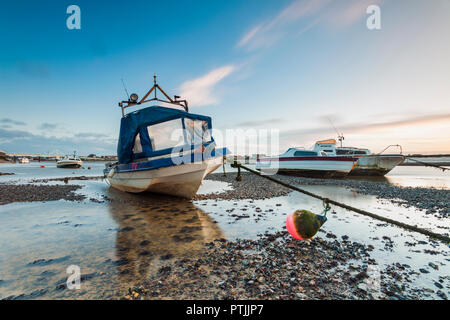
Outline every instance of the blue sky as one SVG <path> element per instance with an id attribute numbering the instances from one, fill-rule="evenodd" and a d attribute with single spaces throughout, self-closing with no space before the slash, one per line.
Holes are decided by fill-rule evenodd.
<path id="1" fill-rule="evenodd" d="M 154 73 L 158 74 L 159 84 L 172 95 L 179 94 L 190 101 L 191 111 L 212 116 L 214 127 L 223 130 L 233 128 L 274 128 L 280 130 L 280 151 L 290 146 L 310 146 L 314 141 L 337 136 L 328 119 L 346 135 L 346 144 L 370 148 L 375 152 L 390 144 L 401 144 L 405 152 L 450 152 L 450 0 L 372 0 L 182 1 L 19 1 L 0 3 L 0 148 L 10 152 L 69 153 L 76 149 L 79 153 L 115 154 L 121 112 L 116 103 L 125 98 L 121 77 L 125 81 L 129 91 L 142 95 L 151 87 Z M 381 30 L 369 30 L 366 26 L 366 9 L 371 3 L 381 7 Z M 81 30 L 70 30 L 66 28 L 67 6 L 77 4 L 81 10 Z"/>

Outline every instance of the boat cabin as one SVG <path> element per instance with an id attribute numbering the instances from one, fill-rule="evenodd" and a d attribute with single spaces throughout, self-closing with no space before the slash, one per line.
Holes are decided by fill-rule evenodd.
<path id="1" fill-rule="evenodd" d="M 210 117 L 191 113 L 181 110 L 158 106 L 152 106 L 125 115 L 121 120 L 120 134 L 118 146 L 118 157 L 119 163 L 127 163 L 139 161 L 146 161 L 152 158 L 178 153 L 189 154 L 194 152 L 199 149 L 202 151 L 215 146 L 214 140 L 211 134 L 212 125 Z"/>
<path id="2" fill-rule="evenodd" d="M 336 140 L 332 139 L 325 140 L 316 142 L 313 151 L 324 152 L 330 156 L 362 156 L 371 154 L 370 150 L 352 147 L 336 147 Z"/>
<path id="3" fill-rule="evenodd" d="M 220 156 L 219 152 L 226 152 L 226 150 L 216 150 L 214 140 L 211 134 L 212 126 L 210 117 L 189 112 L 187 100 L 180 100 L 179 96 L 170 97 L 157 83 L 155 74 L 153 87 L 139 100 L 138 94 L 131 94 L 128 100 L 118 103 L 122 110 L 122 115 L 118 145 L 118 163 L 123 164 L 154 160 L 165 163 L 157 165 L 172 165 L 172 161 L 164 161 L 168 158 L 180 158 L 184 162 L 198 161 L 204 158 Z M 126 114 L 125 109 L 131 107 L 139 106 L 155 101 L 171 105 L 171 107 L 166 107 L 154 105 Z M 161 99 L 157 97 L 158 90 L 165 98 Z M 201 158 L 197 157 L 198 154 L 203 154 Z"/>
<path id="4" fill-rule="evenodd" d="M 81 161 L 81 160 L 78 156 L 74 155 L 68 155 L 64 156 L 61 160 L 77 161 Z"/>

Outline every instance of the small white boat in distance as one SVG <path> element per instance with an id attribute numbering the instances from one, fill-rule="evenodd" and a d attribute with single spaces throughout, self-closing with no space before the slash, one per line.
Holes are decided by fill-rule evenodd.
<path id="1" fill-rule="evenodd" d="M 275 173 L 288 174 L 300 176 L 315 177 L 322 177 L 326 178 L 331 177 L 345 177 L 352 169 L 357 160 L 356 158 L 348 157 L 344 157 L 328 156 L 325 152 L 321 152 L 296 148 L 289 148 L 286 152 L 277 157 L 271 158 L 262 158 L 257 161 L 256 168 L 257 170 Z"/>
<path id="2" fill-rule="evenodd" d="M 20 158 L 18 161 L 20 164 L 27 164 L 29 163 L 29 159 L 25 157 Z"/>
<path id="3" fill-rule="evenodd" d="M 155 84 L 139 102 L 136 94 L 130 95 L 129 101 L 122 101 L 119 105 L 122 109 L 122 115 L 118 148 L 118 162 L 106 165 L 104 172 L 105 177 L 112 187 L 126 192 L 139 193 L 147 191 L 171 195 L 191 199 L 197 192 L 205 176 L 217 169 L 223 162 L 224 157 L 228 152 L 226 148 L 217 148 L 211 133 L 212 128 L 211 117 L 189 113 L 186 100 L 178 100 L 179 97 L 171 98 L 157 85 L 155 76 Z M 185 108 L 182 110 L 168 107 L 152 106 L 126 114 L 123 109 L 151 101 L 159 101 Z M 163 93 L 167 100 L 161 100 L 156 97 L 156 89 Z M 154 91 L 155 97 L 147 100 L 145 99 Z"/>
<path id="4" fill-rule="evenodd" d="M 80 168 L 83 164 L 82 160 L 78 157 L 77 157 L 75 153 L 72 155 L 68 155 L 66 156 L 62 159 L 58 161 L 57 162 L 57 168 Z"/>
<path id="5" fill-rule="evenodd" d="M 405 159 L 401 153 L 397 154 L 382 154 L 390 147 L 395 146 L 401 148 L 399 145 L 393 145 L 386 148 L 381 152 L 377 154 L 373 154 L 367 149 L 351 147 L 336 147 L 336 140 L 331 139 L 316 142 L 314 150 L 318 152 L 324 152 L 331 157 L 348 157 L 359 159 L 349 175 L 356 176 L 383 176 L 390 172 L 393 168 L 402 163 Z"/>

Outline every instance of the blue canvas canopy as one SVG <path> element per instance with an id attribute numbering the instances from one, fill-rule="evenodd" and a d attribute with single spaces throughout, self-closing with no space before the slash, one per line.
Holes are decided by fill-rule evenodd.
<path id="1" fill-rule="evenodd" d="M 172 148 L 154 150 L 154 138 L 149 135 L 148 127 L 154 125 L 176 119 L 187 119 L 204 121 L 208 129 L 212 130 L 211 117 L 186 112 L 182 110 L 157 106 L 153 106 L 132 112 L 124 116 L 121 120 L 120 134 L 119 138 L 117 151 L 119 163 L 123 164 L 127 164 L 137 159 L 152 157 L 165 154 L 171 154 Z M 133 152 L 134 145 L 138 134 L 143 149 L 138 152 Z M 184 120 L 179 124 L 186 130 Z"/>

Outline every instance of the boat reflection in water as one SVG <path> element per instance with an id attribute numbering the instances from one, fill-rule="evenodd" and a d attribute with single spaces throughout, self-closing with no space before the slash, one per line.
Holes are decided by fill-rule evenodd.
<path id="1" fill-rule="evenodd" d="M 155 194 L 127 194 L 111 189 L 111 194 L 119 194 L 111 202 L 109 206 L 110 215 L 118 225 L 116 240 L 116 254 L 117 258 L 115 262 L 120 280 L 124 285 L 128 286 L 135 281 L 144 279 L 157 274 L 160 267 L 173 259 L 192 258 L 201 253 L 206 243 L 225 237 L 216 223 L 203 211 L 187 200 L 181 198 L 171 197 Z"/>

